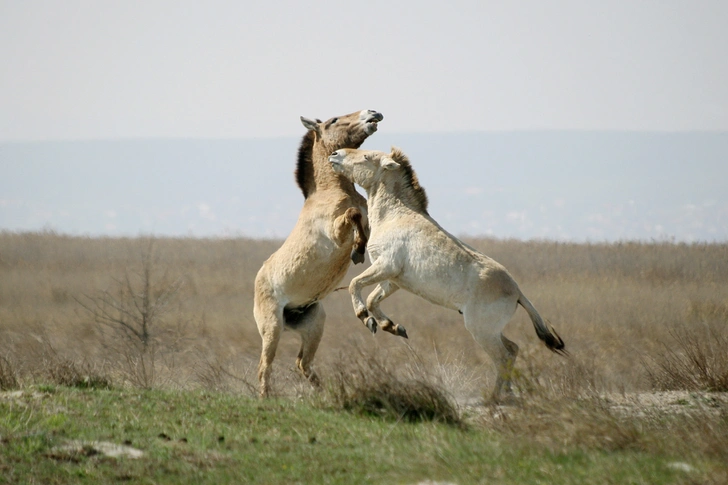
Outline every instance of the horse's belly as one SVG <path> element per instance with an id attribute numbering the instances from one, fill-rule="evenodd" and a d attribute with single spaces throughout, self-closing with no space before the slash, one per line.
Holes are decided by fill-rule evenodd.
<path id="1" fill-rule="evenodd" d="M 439 278 L 435 277 L 431 274 L 427 275 L 414 272 L 406 272 L 398 279 L 397 284 L 402 288 L 425 299 L 434 304 L 458 311 L 463 305 L 465 295 L 466 291 L 461 282 L 452 281 L 452 278 Z"/>
<path id="2" fill-rule="evenodd" d="M 310 241 L 299 241 L 299 244 L 292 244 L 288 240 L 265 264 L 269 267 L 269 271 L 271 283 L 281 298 L 287 300 L 293 305 L 307 304 L 314 300 L 320 300 L 333 291 L 343 278 L 349 268 L 351 248 L 339 247 L 327 238 L 320 238 L 314 243 Z"/>

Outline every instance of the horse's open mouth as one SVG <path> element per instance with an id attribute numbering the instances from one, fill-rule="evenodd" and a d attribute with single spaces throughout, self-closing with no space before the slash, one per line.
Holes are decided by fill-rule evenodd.
<path id="1" fill-rule="evenodd" d="M 364 121 L 367 132 L 371 134 L 378 130 L 378 122 L 383 119 L 383 115 L 380 113 L 373 113 L 367 117 Z"/>
<path id="2" fill-rule="evenodd" d="M 377 112 L 370 115 L 369 115 L 365 121 L 367 123 L 373 123 L 375 124 L 383 120 L 383 116 L 382 114 Z"/>

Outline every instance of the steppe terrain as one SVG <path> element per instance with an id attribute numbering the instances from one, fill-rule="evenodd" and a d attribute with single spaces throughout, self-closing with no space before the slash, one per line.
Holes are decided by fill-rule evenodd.
<path id="1" fill-rule="evenodd" d="M 354 316 L 347 291 L 335 292 L 324 301 L 328 321 L 315 364 L 325 388 L 317 392 L 293 370 L 299 342 L 294 332 L 285 333 L 274 364 L 274 398 L 270 404 L 256 404 L 256 368 L 260 343 L 252 312 L 253 279 L 262 262 L 281 244 L 279 240 L 138 238 L 126 239 L 70 237 L 53 233 L 0 233 L 0 405 L 6 416 L 0 434 L 5 452 L 0 471 L 15 469 L 13 463 L 24 462 L 31 471 L 17 473 L 9 483 L 32 475 L 37 456 L 13 448 L 31 433 L 51 433 L 36 448 L 46 459 L 92 466 L 88 445 L 79 457 L 65 458 L 81 436 L 64 425 L 56 429 L 40 417 L 71 406 L 77 392 L 90 393 L 84 401 L 100 399 L 98 392 L 114 392 L 114 400 L 137 394 L 164 401 L 206 396 L 272 412 L 280 405 L 281 412 L 338 412 L 381 416 L 401 426 L 424 419 L 452 423 L 508 443 L 536 447 L 534 453 L 594 454 L 612 460 L 617 456 L 656 459 L 667 483 L 719 483 L 726 478 L 728 440 L 728 244 L 619 243 L 613 244 L 575 244 L 538 241 L 475 239 L 467 242 L 505 265 L 540 312 L 561 333 L 571 357 L 565 358 L 550 352 L 539 342 L 525 312 L 519 309 L 505 332 L 521 349 L 515 373 L 518 400 L 498 407 L 484 402 L 495 377 L 490 360 L 464 329 L 461 316 L 400 291 L 383 304 L 383 309 L 409 332 L 409 341 L 381 332 L 372 336 Z M 398 407 L 383 389 L 411 388 L 393 383 L 418 382 L 453 406 L 443 415 Z M 450 476 L 456 483 L 476 483 L 482 480 L 453 473 L 458 465 L 423 476 L 409 469 L 391 472 L 400 482 Z M 381 393 L 376 405 L 351 402 L 361 382 Z M 651 483 L 647 472 L 621 483 Z M 518 483 L 508 473 L 499 482 Z M 353 457 L 351 468 L 365 465 Z M 353 266 L 345 282 L 360 270 Z M 67 404 L 48 405 L 61 397 Z M 538 472 L 524 481 L 537 482 Z M 593 466 L 575 461 L 568 466 Z M 394 422 L 385 416 L 393 410 Z"/>

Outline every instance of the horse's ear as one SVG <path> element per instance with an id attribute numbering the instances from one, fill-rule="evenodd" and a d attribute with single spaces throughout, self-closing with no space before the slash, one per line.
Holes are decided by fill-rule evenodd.
<path id="1" fill-rule="evenodd" d="M 400 168 L 400 164 L 398 163 L 393 159 L 389 157 L 384 157 L 381 161 L 381 165 L 384 169 L 388 170 L 392 170 Z"/>
<path id="2" fill-rule="evenodd" d="M 321 133 L 320 130 L 320 122 L 315 121 L 301 116 L 300 118 L 303 125 L 307 130 L 314 131 L 319 134 Z"/>

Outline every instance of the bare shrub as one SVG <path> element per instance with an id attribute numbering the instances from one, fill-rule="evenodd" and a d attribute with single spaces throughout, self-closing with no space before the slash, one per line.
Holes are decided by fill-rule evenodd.
<path id="1" fill-rule="evenodd" d="M 404 374 L 395 372 L 395 366 L 389 366 L 378 354 L 368 355 L 360 352 L 355 358 L 341 356 L 341 365 L 337 365 L 331 377 L 327 379 L 324 385 L 328 399 L 336 408 L 364 414 L 411 422 L 426 421 L 436 421 L 456 425 L 463 424 L 456 405 L 440 386 L 436 385 L 425 375 Z"/>
<path id="2" fill-rule="evenodd" d="M 524 401 L 521 407 L 501 409 L 486 419 L 487 426 L 515 439 L 519 440 L 528 435 L 534 442 L 554 448 L 562 447 L 569 448 L 574 446 L 611 451 L 640 448 L 641 426 L 637 421 L 616 415 L 602 402 L 593 398 L 574 400 L 562 396 L 549 398 L 543 396 L 539 398 L 532 397 Z"/>
<path id="3" fill-rule="evenodd" d="M 17 388 L 19 384 L 17 376 L 16 371 L 12 363 L 4 356 L 0 356 L 0 391 L 9 390 Z"/>
<path id="4" fill-rule="evenodd" d="M 154 239 L 149 239 L 146 248 L 142 250 L 140 271 L 132 272 L 126 271 L 123 278 L 114 280 L 115 284 L 113 289 L 100 291 L 94 296 L 85 295 L 83 299 L 77 299 L 78 304 L 91 316 L 101 332 L 103 344 L 121 363 L 127 378 L 132 384 L 144 388 L 152 388 L 158 380 L 160 358 L 165 359 L 179 349 L 179 344 L 183 338 L 186 322 L 181 318 L 171 324 L 166 318 L 171 311 L 183 285 L 183 280 L 178 278 L 170 282 L 166 274 L 157 280 L 154 253 Z"/>
<path id="5" fill-rule="evenodd" d="M 4 356 L 0 356 L 0 390 L 20 387 L 20 379 L 27 383 L 50 384 L 71 387 L 94 389 L 110 389 L 112 385 L 112 379 L 102 366 L 93 363 L 86 358 L 79 358 L 66 351 L 58 351 L 52 342 L 50 337 L 43 328 L 36 329 L 34 345 L 25 347 L 22 352 L 11 352 Z"/>
<path id="6" fill-rule="evenodd" d="M 611 408 L 608 401 L 601 396 L 598 377 L 584 365 L 577 361 L 564 364 L 557 372 L 553 370 L 547 377 L 537 367 L 529 366 L 517 369 L 514 374 L 514 384 L 520 393 L 515 406 L 491 406 L 480 417 L 481 424 L 516 440 L 522 440 L 525 435 L 533 442 L 553 449 L 577 447 L 614 451 L 639 448 L 642 434 L 642 424 L 617 414 Z"/>
<path id="7" fill-rule="evenodd" d="M 505 437 L 521 442 L 526 435 L 530 443 L 545 446 L 554 451 L 571 449 L 575 447 L 608 451 L 633 450 L 676 456 L 693 457 L 711 457 L 725 461 L 728 457 L 728 411 L 722 398 L 696 393 L 693 402 L 684 404 L 656 399 L 653 404 L 635 401 L 632 405 L 623 405 L 635 399 L 635 395 L 622 395 L 621 400 L 605 391 L 599 374 L 592 372 L 590 366 L 578 361 L 568 362 L 546 374 L 533 367 L 519 368 L 514 380 L 520 394 L 515 406 L 487 406 L 473 419 L 474 423 L 495 431 Z"/>
<path id="8" fill-rule="evenodd" d="M 45 374 L 52 383 L 62 386 L 79 388 L 84 389 L 110 389 L 112 386 L 111 378 L 99 372 L 90 364 L 86 361 L 79 363 L 67 359 L 48 364 Z"/>
<path id="9" fill-rule="evenodd" d="M 230 369 L 230 365 L 225 364 L 218 356 L 213 356 L 203 355 L 198 351 L 198 357 L 193 369 L 193 378 L 203 389 L 211 391 L 229 392 L 233 390 L 242 390 L 251 397 L 258 395 L 258 385 L 254 365 L 248 365 L 243 371 L 241 375 Z"/>
<path id="10" fill-rule="evenodd" d="M 98 366 L 93 364 L 87 359 L 70 356 L 65 352 L 59 352 L 47 333 L 42 328 L 39 332 L 37 345 L 27 351 L 26 373 L 34 380 L 46 384 L 87 389 L 110 389 L 112 385 L 112 380 L 109 374 Z"/>
<path id="11" fill-rule="evenodd" d="M 688 328 L 688 324 L 676 326 L 670 330 L 671 344 L 663 344 L 663 351 L 649 362 L 644 363 L 649 381 L 655 390 L 680 390 L 722 392 L 728 391 L 728 331 L 727 322 L 707 321 L 703 323 L 693 322 Z"/>

